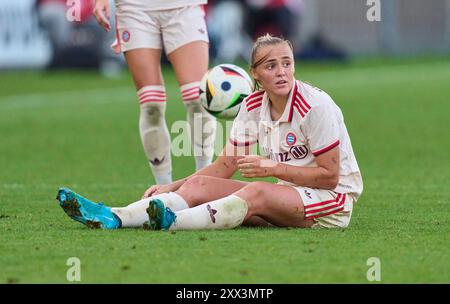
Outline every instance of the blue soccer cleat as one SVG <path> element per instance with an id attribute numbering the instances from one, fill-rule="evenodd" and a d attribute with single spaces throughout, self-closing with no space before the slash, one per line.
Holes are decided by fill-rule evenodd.
<path id="1" fill-rule="evenodd" d="M 56 198 L 67 215 L 74 220 L 84 224 L 88 227 L 92 228 L 115 229 L 120 228 L 120 220 L 112 212 L 110 207 L 106 207 L 103 203 L 95 203 L 66 188 L 60 188 Z"/>
<path id="2" fill-rule="evenodd" d="M 149 221 L 144 224 L 144 229 L 157 230 L 168 230 L 171 226 L 176 220 L 176 215 L 169 207 L 165 207 L 163 203 L 160 199 L 154 199 L 149 201 L 149 206 L 146 210 L 149 217 Z"/>

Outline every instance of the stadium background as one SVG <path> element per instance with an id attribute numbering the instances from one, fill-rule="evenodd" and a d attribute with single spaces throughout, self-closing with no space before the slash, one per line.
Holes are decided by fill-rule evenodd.
<path id="1" fill-rule="evenodd" d="M 450 0 L 421 1 L 417 0 L 381 1 L 381 21 L 368 22 L 367 15 L 371 1 L 347 0 L 332 1 L 318 0 L 289 1 L 288 10 L 293 26 L 288 35 L 296 45 L 297 77 L 311 82 L 328 92 L 342 109 L 364 180 L 365 191 L 355 207 L 351 226 L 346 230 L 248 229 L 167 233 L 150 233 L 140 230 L 92 231 L 68 220 L 53 198 L 59 186 L 68 186 L 92 199 L 116 205 L 125 205 L 137 199 L 153 181 L 142 150 L 137 127 L 138 107 L 130 76 L 120 58 L 95 45 L 96 37 L 102 37 L 107 45 L 111 37 L 99 32 L 93 20 L 72 27 L 68 46 L 56 61 L 48 35 L 39 24 L 35 2 L 30 0 L 2 0 L 0 7 L 0 283 L 66 283 L 69 257 L 78 257 L 81 262 L 81 282 L 234 283 L 304 283 L 367 282 L 368 258 L 377 257 L 381 262 L 381 283 L 449 282 L 449 242 L 450 160 L 448 156 L 450 145 L 450 61 Z M 260 1 L 247 1 L 245 10 L 242 1 L 210 1 L 208 16 L 213 64 L 234 61 L 245 69 L 252 33 L 223 26 L 228 24 L 248 26 L 248 7 L 258 11 Z M 164 71 L 169 101 L 167 116 L 169 125 L 185 117 L 173 71 L 166 64 Z M 189 157 L 174 158 L 174 179 L 192 173 L 193 159 Z M 256 30 L 280 33 L 282 25 L 263 19 Z"/>

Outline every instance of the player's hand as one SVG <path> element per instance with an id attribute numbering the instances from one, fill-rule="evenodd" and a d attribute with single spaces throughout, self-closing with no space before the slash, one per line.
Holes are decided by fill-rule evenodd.
<path id="1" fill-rule="evenodd" d="M 95 4 L 93 12 L 93 14 L 97 21 L 100 25 L 102 27 L 107 31 L 111 30 L 111 26 L 109 21 L 110 15 L 110 7 L 109 0 L 95 0 Z"/>
<path id="2" fill-rule="evenodd" d="M 142 198 L 147 198 L 157 194 L 166 193 L 177 190 L 177 188 L 172 184 L 168 184 L 166 185 L 154 185 L 147 189 L 144 194 Z"/>
<path id="3" fill-rule="evenodd" d="M 264 177 L 275 176 L 275 168 L 278 163 L 269 159 L 256 155 L 250 155 L 242 158 L 237 161 L 239 171 L 240 171 L 242 176 L 247 178 Z"/>

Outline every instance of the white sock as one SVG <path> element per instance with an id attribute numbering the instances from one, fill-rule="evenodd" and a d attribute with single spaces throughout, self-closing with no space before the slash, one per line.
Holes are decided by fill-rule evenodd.
<path id="1" fill-rule="evenodd" d="M 214 151 L 214 142 L 216 134 L 216 119 L 205 110 L 200 104 L 199 89 L 199 82 L 191 82 L 193 83 L 186 84 L 180 87 L 181 92 L 184 105 L 185 105 L 187 113 L 187 120 L 190 126 L 191 134 L 190 133 L 196 165 L 196 171 L 211 164 Z"/>
<path id="2" fill-rule="evenodd" d="M 165 206 L 168 207 L 173 211 L 180 211 L 189 208 L 188 204 L 182 196 L 174 192 L 169 192 L 167 197 L 162 199 L 164 203 Z"/>
<path id="3" fill-rule="evenodd" d="M 238 227 L 243 222 L 248 210 L 247 202 L 241 198 L 235 195 L 229 195 L 229 196 L 191 208 L 176 212 L 177 217 L 175 223 L 168 230 L 182 230 L 215 229 L 226 229 Z"/>
<path id="4" fill-rule="evenodd" d="M 173 192 L 164 193 L 152 196 L 133 203 L 125 207 L 117 208 L 111 208 L 112 212 L 117 215 L 120 219 L 122 223 L 122 228 L 131 227 L 141 227 L 148 219 L 148 215 L 145 210 L 148 208 L 150 200 L 156 198 L 161 199 L 166 207 L 168 207 L 174 211 L 179 211 L 185 209 L 189 207 L 184 199 L 178 194 Z"/>
<path id="5" fill-rule="evenodd" d="M 172 171 L 170 147 L 170 136 L 165 119 L 166 97 L 164 86 L 156 85 L 151 86 L 146 86 L 137 91 L 140 105 L 140 114 L 139 127 L 141 138 L 145 153 L 157 184 L 167 184 L 172 182 Z"/>

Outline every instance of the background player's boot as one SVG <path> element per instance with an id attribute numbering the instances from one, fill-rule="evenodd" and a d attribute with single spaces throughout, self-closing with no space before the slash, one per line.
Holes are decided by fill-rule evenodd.
<path id="1" fill-rule="evenodd" d="M 66 214 L 74 220 L 84 224 L 90 228 L 116 229 L 120 227 L 120 220 L 111 212 L 111 208 L 106 206 L 102 203 L 95 203 L 66 188 L 60 188 L 56 197 Z"/>
<path id="2" fill-rule="evenodd" d="M 149 217 L 149 221 L 144 224 L 144 228 L 152 230 L 168 230 L 172 224 L 176 222 L 176 215 L 169 207 L 165 207 L 163 203 L 160 199 L 154 199 L 149 201 L 149 206 L 146 210 Z"/>

